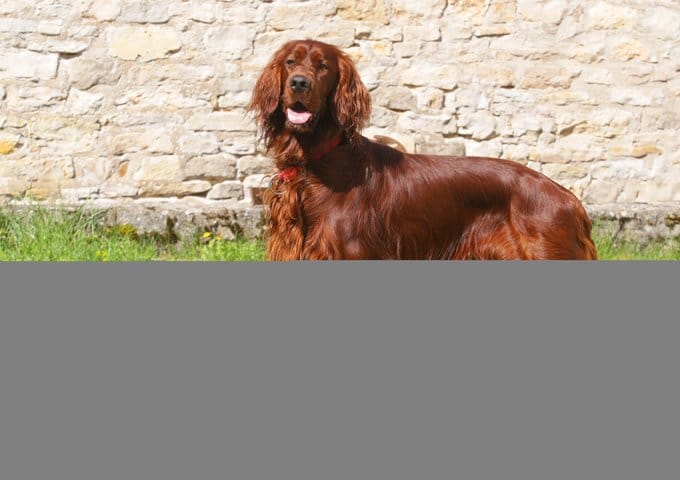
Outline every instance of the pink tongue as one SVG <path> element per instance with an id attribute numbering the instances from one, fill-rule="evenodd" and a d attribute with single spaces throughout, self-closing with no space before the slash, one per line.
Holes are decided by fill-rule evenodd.
<path id="1" fill-rule="evenodd" d="M 294 124 L 303 124 L 307 122 L 311 118 L 312 114 L 309 112 L 297 112 L 289 108 L 287 110 L 287 117 L 290 122 Z"/>

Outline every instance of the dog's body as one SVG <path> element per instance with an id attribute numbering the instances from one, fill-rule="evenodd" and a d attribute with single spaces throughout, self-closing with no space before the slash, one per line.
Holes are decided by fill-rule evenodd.
<path id="1" fill-rule="evenodd" d="M 363 138 L 359 133 L 370 114 L 370 98 L 349 58 L 335 47 L 314 40 L 288 42 L 276 53 L 256 84 L 251 106 L 264 133 L 265 142 L 279 170 L 267 199 L 270 217 L 267 254 L 270 260 L 329 259 L 596 259 L 598 254 L 590 237 L 591 222 L 577 197 L 543 175 L 517 163 L 499 159 L 421 155 L 407 153 Z"/>

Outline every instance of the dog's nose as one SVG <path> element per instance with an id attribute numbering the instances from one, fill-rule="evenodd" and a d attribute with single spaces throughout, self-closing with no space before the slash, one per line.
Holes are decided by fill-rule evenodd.
<path id="1" fill-rule="evenodd" d="M 310 90 L 311 86 L 311 81 L 307 78 L 303 76 L 299 75 L 294 75 L 290 80 L 290 85 L 293 91 L 297 93 L 306 92 L 304 91 Z"/>

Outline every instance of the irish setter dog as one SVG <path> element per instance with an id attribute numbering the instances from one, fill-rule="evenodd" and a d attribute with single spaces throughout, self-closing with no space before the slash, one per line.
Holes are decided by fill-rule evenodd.
<path id="1" fill-rule="evenodd" d="M 597 259 L 597 253 L 591 237 L 591 221 L 578 199 L 570 192 L 545 176 L 518 163 L 502 159 L 440 156 L 407 153 L 363 137 L 360 133 L 371 112 L 370 96 L 350 58 L 336 47 L 318 41 L 301 40 L 286 43 L 273 56 L 256 82 L 249 109 L 253 113 L 278 170 L 265 197 L 269 212 L 267 255 L 269 260 L 345 259 Z"/>

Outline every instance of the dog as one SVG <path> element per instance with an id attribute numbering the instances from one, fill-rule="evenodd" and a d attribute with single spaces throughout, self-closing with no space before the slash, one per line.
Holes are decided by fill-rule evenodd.
<path id="1" fill-rule="evenodd" d="M 277 170 L 265 199 L 269 214 L 267 233 L 267 259 L 272 260 L 408 259 L 517 260 L 597 259 L 597 251 L 591 236 L 592 222 L 576 196 L 544 175 L 518 163 L 502 159 L 415 154 L 367 139 L 360 132 L 372 113 L 370 95 L 348 55 L 336 47 L 319 41 L 307 39 L 287 42 L 275 53 L 256 80 L 248 109 L 254 116 L 268 153 L 272 156 Z"/>

